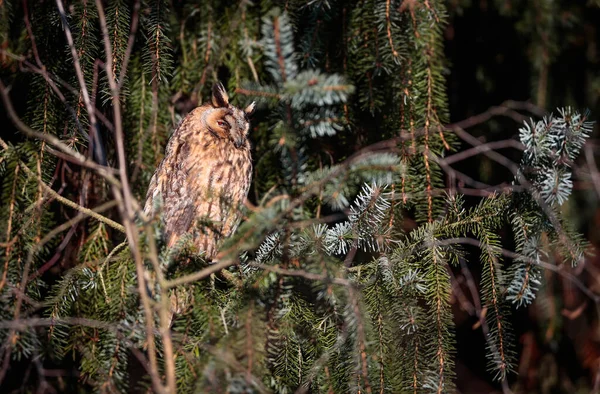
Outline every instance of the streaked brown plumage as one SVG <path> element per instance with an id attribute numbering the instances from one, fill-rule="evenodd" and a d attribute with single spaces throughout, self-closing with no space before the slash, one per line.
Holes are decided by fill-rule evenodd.
<path id="1" fill-rule="evenodd" d="M 200 250 L 205 252 L 205 257 L 211 259 L 215 258 L 221 240 L 231 235 L 236 229 L 241 218 L 239 208 L 246 198 L 251 182 L 252 169 L 250 145 L 247 136 L 249 129 L 248 117 L 254 109 L 254 102 L 243 110 L 229 104 L 228 96 L 222 85 L 214 84 L 211 102 L 196 108 L 187 115 L 172 135 L 167 145 L 165 156 L 152 178 L 148 189 L 144 211 L 148 214 L 154 214 L 155 199 L 160 197 L 162 201 L 162 215 L 167 245 L 172 247 L 185 233 L 191 233 L 194 244 Z"/>

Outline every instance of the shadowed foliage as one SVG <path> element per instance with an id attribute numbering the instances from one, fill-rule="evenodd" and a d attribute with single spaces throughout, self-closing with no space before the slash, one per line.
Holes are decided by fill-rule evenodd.
<path id="1" fill-rule="evenodd" d="M 421 1 L 163 1 L 4 1 L 0 1 L 0 90 L 2 94 L 0 172 L 0 387 L 25 392 L 160 392 L 389 393 L 589 390 L 598 386 L 600 347 L 592 333 L 597 324 L 594 244 L 598 242 L 589 226 L 600 192 L 593 131 L 599 93 L 597 30 L 598 5 L 593 2 Z M 213 110 L 236 107 L 236 115 L 250 124 L 253 181 L 236 200 L 250 188 L 248 200 L 232 215 L 243 220 L 236 231 L 206 252 L 194 242 L 194 234 L 216 234 L 221 216 L 194 217 L 178 208 L 199 197 L 182 194 L 181 182 L 194 183 L 202 163 L 173 160 L 151 181 L 175 129 L 202 136 L 195 123 L 181 121 L 203 102 Z M 173 239 L 160 214 L 184 216 L 198 228 Z M 178 177 L 169 199 L 158 195 L 143 208 L 148 186 Z M 207 136 L 228 131 L 214 125 L 201 131 Z M 570 323 L 585 333 L 578 340 Z M 218 80 L 226 86 L 211 90 Z"/>

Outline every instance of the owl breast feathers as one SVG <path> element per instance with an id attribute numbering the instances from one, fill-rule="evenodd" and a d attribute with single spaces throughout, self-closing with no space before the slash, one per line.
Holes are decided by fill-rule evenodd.
<path id="1" fill-rule="evenodd" d="M 218 83 L 213 86 L 212 101 L 196 108 L 187 115 L 172 135 L 167 145 L 165 156 L 151 179 L 144 210 L 146 214 L 153 215 L 156 206 L 162 206 L 162 217 L 167 245 L 172 246 L 185 234 L 190 233 L 195 246 L 205 253 L 205 257 L 212 260 L 216 256 L 221 239 L 231 236 L 241 220 L 240 207 L 247 196 L 251 181 L 252 167 L 250 146 L 247 136 L 249 129 L 248 116 L 254 111 L 254 102 L 242 110 L 229 104 L 229 98 L 222 85 Z M 162 204 L 156 204 L 156 199 L 162 199 Z"/>

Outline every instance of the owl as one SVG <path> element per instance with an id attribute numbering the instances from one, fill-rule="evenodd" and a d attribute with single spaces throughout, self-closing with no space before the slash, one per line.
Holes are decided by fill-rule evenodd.
<path id="1" fill-rule="evenodd" d="M 211 260 L 216 256 L 220 241 L 234 233 L 241 219 L 240 208 L 247 196 L 251 182 L 252 169 L 251 148 L 247 137 L 249 130 L 249 117 L 256 107 L 254 102 L 242 110 L 230 104 L 228 96 L 221 82 L 213 85 L 211 101 L 191 111 L 182 121 L 170 138 L 166 148 L 165 156 L 152 177 L 148 191 L 144 210 L 146 214 L 153 216 L 155 207 L 162 206 L 162 216 L 167 246 L 172 247 L 184 234 L 191 234 L 194 245 L 203 252 L 206 259 Z M 161 204 L 155 204 L 157 199 L 162 200 Z"/>

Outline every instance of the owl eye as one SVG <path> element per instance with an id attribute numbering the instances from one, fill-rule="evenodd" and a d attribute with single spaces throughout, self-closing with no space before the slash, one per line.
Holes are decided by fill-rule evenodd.
<path id="1" fill-rule="evenodd" d="M 217 123 L 220 127 L 224 127 L 223 128 L 227 126 L 227 122 L 226 122 L 222 120 L 218 120 Z"/>

